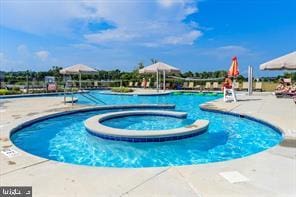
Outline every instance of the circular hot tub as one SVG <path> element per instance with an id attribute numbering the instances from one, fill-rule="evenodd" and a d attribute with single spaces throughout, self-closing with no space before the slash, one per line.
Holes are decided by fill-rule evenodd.
<path id="1" fill-rule="evenodd" d="M 179 119 L 184 119 L 187 117 L 187 113 L 181 112 L 168 111 L 150 110 L 142 110 L 140 111 L 133 111 L 115 112 L 98 115 L 92 117 L 86 120 L 84 124 L 88 132 L 96 136 L 106 139 L 123 141 L 138 142 L 159 142 L 186 138 L 198 135 L 203 133 L 207 130 L 209 122 L 208 120 L 197 120 L 192 124 L 184 127 L 180 127 L 171 129 L 148 130 L 142 129 L 135 130 L 129 129 L 123 129 L 105 125 L 104 122 L 113 119 L 117 119 L 123 117 L 132 117 L 136 121 L 142 116 L 165 117 L 169 118 L 171 117 Z M 158 122 L 161 124 L 161 121 Z"/>

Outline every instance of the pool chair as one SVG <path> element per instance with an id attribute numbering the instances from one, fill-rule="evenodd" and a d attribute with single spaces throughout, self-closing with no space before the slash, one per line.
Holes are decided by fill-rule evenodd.
<path id="1" fill-rule="evenodd" d="M 140 83 L 136 82 L 134 83 L 134 87 L 138 87 L 138 84 Z"/>
<path id="2" fill-rule="evenodd" d="M 128 85 L 128 87 L 133 87 L 133 82 L 131 80 Z"/>
<path id="3" fill-rule="evenodd" d="M 148 81 L 146 85 L 146 88 L 149 88 L 150 86 L 150 81 Z"/>
<path id="4" fill-rule="evenodd" d="M 203 89 L 202 88 L 201 85 L 196 85 L 195 84 L 194 89 L 199 90 Z"/>
<path id="5" fill-rule="evenodd" d="M 158 86 L 157 82 L 154 82 L 153 84 L 153 88 L 157 89 L 158 87 Z"/>
<path id="6" fill-rule="evenodd" d="M 98 86 L 98 81 L 94 81 L 94 87 L 97 88 Z"/>
<path id="7" fill-rule="evenodd" d="M 206 82 L 205 87 L 206 90 L 210 90 L 211 88 L 211 82 Z"/>
<path id="8" fill-rule="evenodd" d="M 240 90 L 248 90 L 248 82 L 243 82 L 242 89 Z"/>
<path id="9" fill-rule="evenodd" d="M 194 82 L 189 82 L 188 89 L 194 89 Z"/>
<path id="10" fill-rule="evenodd" d="M 88 88 L 92 89 L 94 86 L 93 82 L 92 81 L 88 81 L 87 84 L 87 88 Z"/>
<path id="11" fill-rule="evenodd" d="M 292 80 L 290 79 L 292 78 L 283 78 L 284 84 L 284 85 L 288 86 L 291 85 Z"/>
<path id="12" fill-rule="evenodd" d="M 184 82 L 182 86 L 182 89 L 188 89 L 188 82 Z"/>
<path id="13" fill-rule="evenodd" d="M 166 89 L 170 89 L 171 88 L 171 84 L 170 83 L 166 83 Z"/>
<path id="14" fill-rule="evenodd" d="M 263 88 L 262 90 L 262 82 L 257 82 L 256 81 L 254 90 L 257 91 L 258 91 L 262 92 Z"/>
<path id="15" fill-rule="evenodd" d="M 213 89 L 216 90 L 221 89 L 219 87 L 219 83 L 217 82 L 213 82 Z"/>
<path id="16" fill-rule="evenodd" d="M 143 86 L 145 86 L 145 82 L 143 81 L 142 80 L 140 87 L 142 88 L 146 88 Z"/>

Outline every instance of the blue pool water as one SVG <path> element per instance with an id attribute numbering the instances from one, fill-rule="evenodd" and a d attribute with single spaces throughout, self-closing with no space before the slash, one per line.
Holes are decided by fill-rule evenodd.
<path id="1" fill-rule="evenodd" d="M 195 121 L 190 119 L 184 118 L 178 118 L 166 116 L 155 116 L 145 115 L 141 115 L 139 116 L 130 116 L 114 118 L 103 121 L 102 124 L 106 126 L 115 128 L 133 130 L 140 130 L 139 132 L 142 130 L 160 130 L 177 128 L 192 124 Z"/>
<path id="2" fill-rule="evenodd" d="M 243 118 L 219 113 L 201 111 L 198 106 L 202 103 L 219 98 L 219 96 L 205 96 L 185 94 L 177 95 L 172 94 L 165 96 L 132 96 L 104 95 L 94 90 L 92 94 L 108 104 L 128 104 L 145 103 L 176 104 L 176 110 L 187 112 L 188 116 L 186 120 L 178 119 L 178 123 L 174 118 L 176 126 L 189 124 L 196 119 L 208 119 L 210 124 L 207 132 L 201 135 L 176 141 L 141 143 L 137 143 L 107 140 L 96 137 L 90 134 L 85 130 L 83 122 L 88 118 L 95 115 L 120 110 L 113 110 L 95 111 L 71 114 L 53 118 L 38 122 L 22 129 L 12 135 L 11 138 L 14 144 L 20 148 L 32 154 L 58 161 L 76 164 L 94 166 L 121 167 L 138 167 L 171 166 L 197 164 L 222 161 L 243 157 L 265 150 L 276 145 L 282 140 L 282 136 L 277 132 L 271 128 L 260 123 Z M 163 119 L 152 119 L 140 117 L 139 122 L 148 122 L 143 128 L 156 126 L 161 127 L 161 123 Z M 80 104 L 94 104 L 93 102 L 86 99 L 84 97 L 78 96 Z M 165 120 L 164 128 L 170 125 L 170 120 Z M 141 125 L 134 124 L 131 128 L 141 128 Z M 128 118 L 122 122 L 128 123 Z M 153 125 L 148 124 L 153 121 Z M 126 127 L 132 126 L 127 124 Z"/>

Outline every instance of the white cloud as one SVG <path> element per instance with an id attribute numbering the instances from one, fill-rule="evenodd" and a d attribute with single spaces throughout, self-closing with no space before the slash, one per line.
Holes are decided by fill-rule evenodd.
<path id="1" fill-rule="evenodd" d="M 106 30 L 96 34 L 91 34 L 85 35 L 85 37 L 89 42 L 94 43 L 99 43 L 108 42 L 113 41 L 111 42 L 122 41 L 129 41 L 138 36 L 126 30 L 120 29 L 108 29 Z"/>
<path id="2" fill-rule="evenodd" d="M 165 39 L 163 43 L 168 44 L 175 44 L 173 45 L 180 44 L 187 44 L 192 45 L 194 41 L 195 40 L 201 36 L 202 36 L 202 33 L 199 31 L 193 30 L 193 31 L 186 33 L 182 35 L 174 36 L 170 36 L 166 38 Z"/>
<path id="3" fill-rule="evenodd" d="M 26 45 L 22 44 L 18 46 L 17 45 L 17 50 L 18 54 L 22 57 L 20 58 L 25 58 L 29 56 L 30 54 L 30 53 Z"/>
<path id="4" fill-rule="evenodd" d="M 226 45 L 224 46 L 223 46 L 211 49 L 205 50 L 202 52 L 201 53 L 202 55 L 213 56 L 216 58 L 221 59 L 228 59 L 234 56 L 249 56 L 253 55 L 253 54 L 250 49 L 247 48 L 243 46 L 237 45 Z"/>
<path id="5" fill-rule="evenodd" d="M 5 1 L 1 4 L 0 13 L 0 25 L 10 28 L 39 35 L 50 34 L 54 34 L 67 36 L 75 34 L 84 38 L 89 43 L 101 44 L 120 43 L 143 45 L 150 43 L 154 45 L 167 44 L 177 44 L 190 45 L 202 35 L 201 31 L 191 23 L 185 24 L 183 21 L 187 16 L 198 11 L 196 0 L 168 0 L 144 1 L 111 1 L 99 0 L 97 1 L 63 1 L 59 2 L 55 1 L 27 1 L 23 3 L 15 1 Z M 108 21 L 115 27 L 112 29 L 106 29 L 99 32 L 90 32 L 85 30 L 89 21 Z"/>
<path id="6" fill-rule="evenodd" d="M 43 51 L 39 51 L 35 52 L 36 57 L 40 59 L 42 61 L 48 60 L 47 59 L 50 53 L 47 51 L 41 50 Z"/>
<path id="7" fill-rule="evenodd" d="M 234 45 L 228 45 L 226 46 L 218 47 L 217 50 L 222 52 L 226 52 L 229 53 L 229 52 L 233 53 L 237 53 L 239 54 L 248 52 L 250 51 L 246 48 L 242 46 Z"/>
<path id="8" fill-rule="evenodd" d="M 103 44 L 113 42 L 128 42 L 132 41 L 132 43 L 147 46 L 157 46 L 165 44 L 175 44 L 191 45 L 196 39 L 202 35 L 201 31 L 197 30 L 193 23 L 184 24 L 183 20 L 189 15 L 197 11 L 196 3 L 189 1 L 183 1 L 160 1 L 156 4 L 145 2 L 117 2 L 116 6 L 111 3 L 107 4 L 107 3 L 98 2 L 95 6 L 97 9 L 97 14 L 101 17 L 106 19 L 114 24 L 117 28 L 103 31 L 96 33 L 85 35 L 85 38 L 91 43 Z"/>
<path id="9" fill-rule="evenodd" d="M 174 1 L 175 2 L 177 1 L 169 0 L 158 0 L 158 3 L 163 6 L 165 7 L 169 7 L 173 5 Z"/>

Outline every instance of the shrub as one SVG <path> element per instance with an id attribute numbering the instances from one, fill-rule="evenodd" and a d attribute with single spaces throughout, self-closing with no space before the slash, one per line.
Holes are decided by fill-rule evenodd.
<path id="1" fill-rule="evenodd" d="M 14 90 L 0 89 L 0 95 L 10 95 L 17 94 L 21 94 L 21 91 Z"/>
<path id="2" fill-rule="evenodd" d="M 20 91 L 20 87 L 14 86 L 13 86 L 12 90 L 15 91 Z"/>
<path id="3" fill-rule="evenodd" d="M 0 89 L 0 95 L 7 95 L 9 91 L 5 89 Z"/>
<path id="4" fill-rule="evenodd" d="M 132 89 L 125 87 L 115 87 L 111 89 L 112 92 L 116 92 L 125 93 L 133 92 L 133 89 Z"/>

